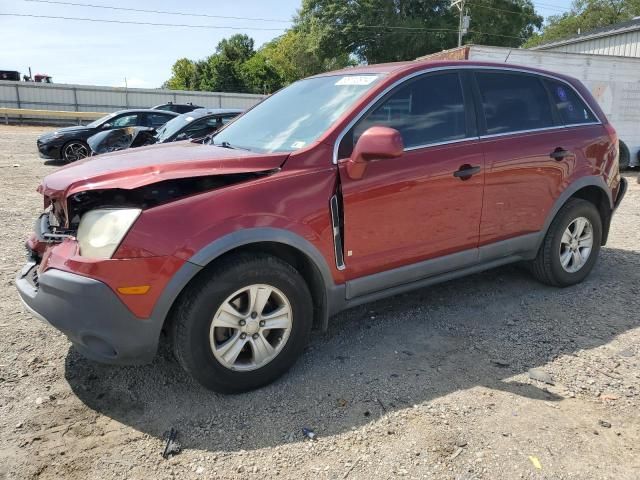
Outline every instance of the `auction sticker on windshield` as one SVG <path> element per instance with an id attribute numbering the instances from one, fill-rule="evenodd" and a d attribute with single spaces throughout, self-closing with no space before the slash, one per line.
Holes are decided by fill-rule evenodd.
<path id="1" fill-rule="evenodd" d="M 348 85 L 368 85 L 375 81 L 378 77 L 375 75 L 351 75 L 343 77 L 334 84 L 339 86 Z"/>

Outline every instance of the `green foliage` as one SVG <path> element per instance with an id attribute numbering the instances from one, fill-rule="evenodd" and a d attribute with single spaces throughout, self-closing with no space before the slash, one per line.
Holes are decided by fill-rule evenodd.
<path id="1" fill-rule="evenodd" d="M 591 30 L 629 20 L 640 14 L 640 0 L 574 0 L 570 11 L 560 15 L 549 17 L 547 23 L 542 32 L 533 36 L 526 42 L 525 47 L 532 47 L 540 44 L 574 36 L 579 32 L 585 33 Z"/>
<path id="2" fill-rule="evenodd" d="M 172 68 L 172 77 L 164 83 L 163 87 L 165 88 L 177 90 L 191 90 L 197 88 L 196 77 L 196 69 L 197 71 L 196 63 L 186 58 L 181 58 L 175 62 Z"/>
<path id="3" fill-rule="evenodd" d="M 301 8 L 290 29 L 283 35 L 265 44 L 256 51 L 253 40 L 246 35 L 238 34 L 219 42 L 214 53 L 204 60 L 196 61 L 181 59 L 174 64 L 171 77 L 165 84 L 168 88 L 259 93 L 270 93 L 298 79 L 322 72 L 347 67 L 360 62 L 373 63 L 406 60 L 457 46 L 458 11 L 450 6 L 450 0 L 303 0 Z M 542 23 L 542 18 L 537 15 L 531 0 L 468 0 L 467 4 L 471 18 L 471 29 L 464 38 L 465 42 L 504 46 L 520 46 Z"/>
<path id="4" fill-rule="evenodd" d="M 364 0 L 354 1 L 332 0 L 304 0 L 296 23 L 301 31 L 313 36 L 317 43 L 319 51 L 328 56 L 332 52 L 348 52 L 361 61 L 371 63 L 406 60 L 456 46 L 458 37 L 458 11 L 450 6 L 450 0 Z M 465 36 L 465 43 L 480 43 L 503 46 L 518 46 L 532 34 L 542 23 L 542 18 L 537 15 L 530 0 L 480 0 L 467 2 L 471 20 L 470 32 Z"/>

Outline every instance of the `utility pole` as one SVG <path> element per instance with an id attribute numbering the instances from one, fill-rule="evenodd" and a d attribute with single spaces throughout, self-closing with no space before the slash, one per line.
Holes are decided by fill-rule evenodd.
<path id="1" fill-rule="evenodd" d="M 466 0 L 452 0 L 451 7 L 457 7 L 459 10 L 459 17 L 458 40 L 458 47 L 462 46 L 462 37 L 467 31 L 469 27 L 470 22 L 470 18 L 467 13 L 465 16 L 465 6 Z"/>

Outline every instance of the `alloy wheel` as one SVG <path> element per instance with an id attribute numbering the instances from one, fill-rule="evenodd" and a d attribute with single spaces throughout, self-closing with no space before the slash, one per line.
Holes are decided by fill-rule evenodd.
<path id="1" fill-rule="evenodd" d="M 64 147 L 63 154 L 64 159 L 68 162 L 74 162 L 89 156 L 89 152 L 86 146 L 81 143 L 77 142 L 71 142 Z"/>
<path id="2" fill-rule="evenodd" d="M 570 273 L 575 273 L 581 269 L 587 262 L 590 256 L 593 246 L 593 228 L 591 223 L 586 217 L 578 217 L 569 224 L 562 236 L 559 250 L 560 262 L 564 270 Z"/>
<path id="3" fill-rule="evenodd" d="M 259 369 L 269 363 L 281 352 L 287 341 L 291 332 L 293 321 L 291 304 L 284 294 L 275 287 L 264 284 L 254 284 L 238 290 L 229 296 L 218 309 L 211 322 L 209 338 L 213 355 L 222 365 L 231 370 L 248 371 Z"/>

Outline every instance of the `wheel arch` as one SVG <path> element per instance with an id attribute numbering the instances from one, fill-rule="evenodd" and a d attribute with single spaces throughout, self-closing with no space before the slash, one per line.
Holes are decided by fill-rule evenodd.
<path id="1" fill-rule="evenodd" d="M 595 205 L 599 212 L 602 220 L 603 233 L 602 240 L 602 245 L 606 245 L 614 205 L 611 192 L 604 180 L 600 177 L 582 177 L 568 186 L 555 202 L 551 210 L 546 219 L 543 230 L 544 235 L 541 235 L 538 245 L 539 248 L 553 220 L 556 216 L 559 210 L 572 198 L 580 198 L 588 201 Z"/>
<path id="2" fill-rule="evenodd" d="M 224 236 L 211 243 L 192 256 L 170 281 L 154 309 L 153 316 L 162 319 L 163 324 L 170 316 L 171 309 L 182 293 L 197 277 L 215 268 L 217 262 L 232 255 L 247 252 L 255 253 L 260 252 L 277 257 L 295 267 L 306 281 L 312 296 L 314 308 L 314 326 L 326 331 L 330 311 L 329 304 L 330 293 L 334 283 L 328 266 L 323 256 L 313 244 L 301 236 L 286 230 L 265 227 L 259 228 L 244 229 Z"/>

